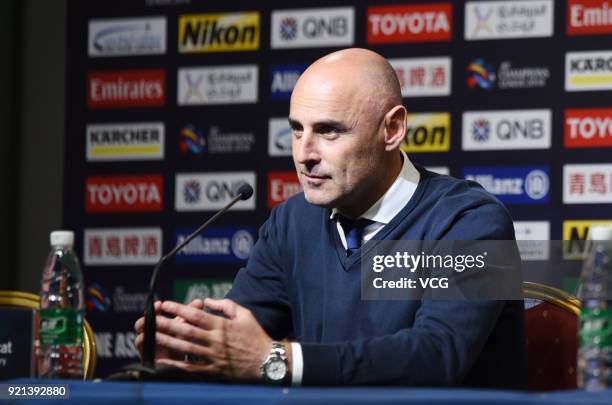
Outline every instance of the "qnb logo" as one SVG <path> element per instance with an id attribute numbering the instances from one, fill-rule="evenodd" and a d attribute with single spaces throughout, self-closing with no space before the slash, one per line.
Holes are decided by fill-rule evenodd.
<path id="1" fill-rule="evenodd" d="M 179 17 L 179 53 L 229 51 L 243 51 L 259 49 L 260 29 L 260 23 L 259 12 L 247 12 L 245 13 L 209 14 L 187 15 Z"/>
<path id="2" fill-rule="evenodd" d="M 185 182 L 183 190 L 183 195 L 184 201 L 188 204 L 196 204 L 200 202 L 201 196 L 201 187 L 200 182 L 194 180 L 189 181 Z"/>
<path id="3" fill-rule="evenodd" d="M 473 139 L 478 142 L 485 142 L 489 140 L 490 136 L 490 122 L 485 119 L 478 119 L 473 122 L 472 129 Z"/>
<path id="4" fill-rule="evenodd" d="M 90 213 L 103 212 L 136 212 L 161 211 L 163 207 L 162 194 L 163 196 L 163 180 L 162 176 L 116 176 L 114 177 L 88 177 L 86 180 L 86 212 Z"/>
<path id="5" fill-rule="evenodd" d="M 502 140 L 511 140 L 519 138 L 528 139 L 538 139 L 544 137 L 544 123 L 542 119 L 521 120 L 501 120 L 497 123 L 496 130 L 497 137 Z"/>
<path id="6" fill-rule="evenodd" d="M 295 18 L 287 17 L 282 20 L 280 26 L 280 35 L 283 40 L 288 41 L 294 40 L 297 36 L 298 24 Z"/>
<path id="7" fill-rule="evenodd" d="M 551 145 L 551 120 L 552 112 L 548 110 L 498 110 L 496 111 L 467 111 L 463 113 L 463 123 L 462 146 L 463 150 L 499 150 L 504 149 L 508 150 L 521 149 L 548 149 Z"/>
<path id="8" fill-rule="evenodd" d="M 175 200 L 176 211 L 211 211 L 219 209 L 223 207 L 237 196 L 237 191 L 242 185 L 246 183 L 252 186 L 255 192 L 256 177 L 254 172 L 227 172 L 223 173 L 189 173 L 176 175 Z M 239 201 L 231 208 L 234 210 L 255 210 L 255 195 L 246 201 Z"/>
<path id="9" fill-rule="evenodd" d="M 354 41 L 354 9 L 350 7 L 339 7 L 335 8 L 302 9 L 296 10 L 273 10 L 271 21 L 271 45 L 272 49 L 286 48 L 352 45 Z"/>
<path id="10" fill-rule="evenodd" d="M 493 67 L 482 59 L 483 58 L 478 58 L 468 65 L 467 71 L 468 75 L 467 83 L 469 88 L 472 89 L 476 87 L 489 90 L 493 88 L 496 78 Z"/>
<path id="11" fill-rule="evenodd" d="M 313 39 L 321 36 L 338 37 L 346 36 L 348 32 L 348 22 L 346 18 L 342 17 L 337 17 L 329 19 L 311 17 L 304 20 L 302 24 L 302 33 L 305 38 Z M 298 23 L 294 18 L 288 17 L 281 22 L 280 31 L 281 38 L 286 41 L 291 41 L 296 39 L 298 31 Z"/>
<path id="12" fill-rule="evenodd" d="M 244 181 L 220 182 L 212 181 L 206 184 L 205 192 L 208 199 L 213 202 L 225 201 L 229 201 L 237 196 L 237 192 L 238 188 L 244 184 Z"/>

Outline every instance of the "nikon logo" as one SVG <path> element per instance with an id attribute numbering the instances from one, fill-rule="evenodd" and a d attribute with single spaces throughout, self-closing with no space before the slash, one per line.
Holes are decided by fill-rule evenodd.
<path id="1" fill-rule="evenodd" d="M 581 260 L 585 258 L 588 253 L 588 246 L 587 241 L 590 236 L 590 229 L 595 225 L 601 225 L 612 226 L 612 220 L 568 220 L 563 222 L 563 240 L 565 241 L 563 244 L 563 259 L 570 260 Z"/>
<path id="2" fill-rule="evenodd" d="M 448 152 L 450 148 L 450 113 L 419 113 L 417 114 L 408 114 L 407 121 L 407 129 L 405 139 L 401 146 L 402 150 L 408 152 Z"/>
<path id="3" fill-rule="evenodd" d="M 259 50 L 260 34 L 260 17 L 258 12 L 242 12 L 240 13 L 224 13 L 184 15 L 179 17 L 179 42 L 178 47 L 180 53 L 197 53 L 243 51 Z"/>

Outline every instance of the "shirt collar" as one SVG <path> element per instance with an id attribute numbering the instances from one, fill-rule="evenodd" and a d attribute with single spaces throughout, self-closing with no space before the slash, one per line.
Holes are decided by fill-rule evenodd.
<path id="1" fill-rule="evenodd" d="M 402 167 L 398 176 L 394 182 L 381 198 L 362 214 L 359 218 L 365 218 L 379 223 L 386 224 L 390 222 L 401 210 L 406 205 L 413 195 L 420 179 L 420 173 L 410 161 L 405 153 L 401 150 L 401 155 L 403 160 Z M 337 209 L 333 208 L 330 217 L 332 220 L 339 213 Z"/>

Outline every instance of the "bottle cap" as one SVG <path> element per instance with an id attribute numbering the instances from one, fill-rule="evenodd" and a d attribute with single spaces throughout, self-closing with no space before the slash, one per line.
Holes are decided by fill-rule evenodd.
<path id="1" fill-rule="evenodd" d="M 62 246 L 73 247 L 74 243 L 74 231 L 60 230 L 58 231 L 54 231 L 50 233 L 50 242 L 51 246 Z"/>
<path id="2" fill-rule="evenodd" d="M 590 230 L 590 239 L 600 241 L 612 240 L 612 226 L 608 225 L 593 225 Z"/>

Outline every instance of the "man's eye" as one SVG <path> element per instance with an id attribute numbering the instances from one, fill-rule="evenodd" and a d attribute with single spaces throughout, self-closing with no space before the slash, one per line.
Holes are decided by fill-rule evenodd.
<path id="1" fill-rule="evenodd" d="M 293 137 L 297 138 L 301 138 L 302 134 L 302 130 L 300 129 L 292 129 L 292 131 Z"/>
<path id="2" fill-rule="evenodd" d="M 329 128 L 325 128 L 320 131 L 321 136 L 322 136 L 327 139 L 334 139 L 338 137 L 340 133 L 337 128 L 331 127 L 327 127 Z"/>

